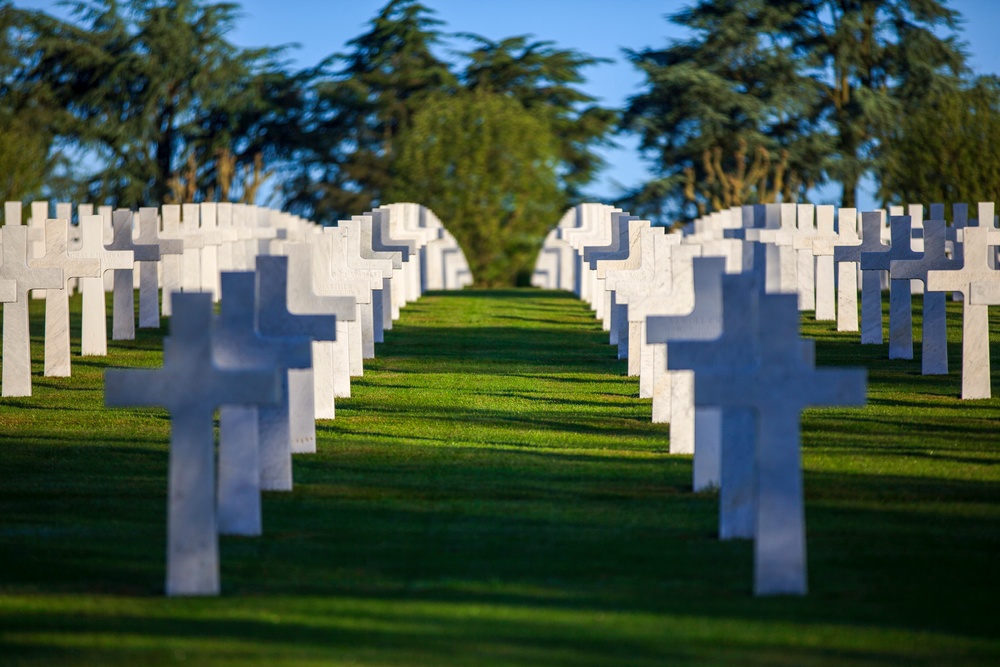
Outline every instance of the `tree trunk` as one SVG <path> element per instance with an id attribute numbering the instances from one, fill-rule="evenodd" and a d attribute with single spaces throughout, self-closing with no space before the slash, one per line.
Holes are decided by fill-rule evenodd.
<path id="1" fill-rule="evenodd" d="M 857 194 L 858 184 L 860 180 L 858 176 L 852 175 L 844 177 L 843 184 L 843 191 L 841 205 L 842 208 L 856 208 Z"/>

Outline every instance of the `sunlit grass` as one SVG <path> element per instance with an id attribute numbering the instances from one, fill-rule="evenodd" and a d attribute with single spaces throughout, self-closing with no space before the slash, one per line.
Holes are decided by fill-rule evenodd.
<path id="1" fill-rule="evenodd" d="M 690 493 L 691 457 L 669 456 L 666 426 L 650 424 L 650 409 L 585 306 L 565 294 L 527 290 L 432 294 L 408 307 L 331 421 L 318 423 L 319 453 L 295 458 L 295 492 L 264 494 L 264 537 L 221 540 L 223 596 L 217 599 L 163 599 L 168 421 L 162 410 L 103 410 L 102 373 L 105 366 L 158 366 L 163 331 L 141 332 L 137 342 L 112 343 L 108 359 L 74 357 L 73 378 L 41 378 L 43 302 L 33 303 L 35 396 L 0 401 L 0 664 L 427 665 L 629 665 L 706 664 L 776 665 L 995 664 L 1000 660 L 1000 622 L 994 613 L 1000 548 L 1000 401 L 959 401 L 960 311 L 950 303 L 951 376 L 920 377 L 918 340 L 914 362 L 886 361 L 886 346 L 860 346 L 857 336 L 802 318 L 823 365 L 865 365 L 871 377 L 867 407 L 809 410 L 802 419 L 811 594 L 804 598 L 753 599 L 751 595 L 752 557 L 750 543 L 715 540 L 717 497 Z"/>

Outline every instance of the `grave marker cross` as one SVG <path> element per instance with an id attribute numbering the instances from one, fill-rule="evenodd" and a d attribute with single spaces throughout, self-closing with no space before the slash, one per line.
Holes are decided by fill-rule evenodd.
<path id="1" fill-rule="evenodd" d="M 214 361 L 223 369 L 263 368 L 279 374 L 280 398 L 275 407 L 282 407 L 287 411 L 289 398 L 287 376 L 288 368 L 308 368 L 312 362 L 310 338 L 302 336 L 266 337 L 257 332 L 256 317 L 257 313 L 256 278 L 253 272 L 223 273 L 220 280 L 222 296 L 220 317 L 212 340 Z M 220 421 L 218 511 L 219 532 L 223 534 L 261 535 L 261 506 L 260 499 L 261 479 L 259 431 L 259 411 L 257 406 L 224 405 L 220 409 Z"/>
<path id="2" fill-rule="evenodd" d="M 819 405 L 859 405 L 865 402 L 865 371 L 861 369 L 814 369 L 813 342 L 800 339 L 796 298 L 791 295 L 761 295 L 758 306 L 759 317 L 754 335 L 759 352 L 759 362 L 749 367 L 701 374 L 695 386 L 695 404 L 732 408 L 748 408 L 756 414 L 756 461 L 757 473 L 754 584 L 755 595 L 805 594 L 807 589 L 805 532 L 800 443 L 800 419 L 803 408 Z"/>
<path id="3" fill-rule="evenodd" d="M 220 368 L 214 361 L 212 347 L 213 323 L 211 294 L 175 294 L 169 336 L 164 339 L 164 363 L 162 369 L 112 369 L 105 372 L 105 402 L 107 406 L 162 406 L 171 414 L 171 441 L 169 471 L 166 592 L 167 596 L 190 595 L 217 595 L 220 589 L 217 527 L 215 463 L 213 420 L 215 408 L 224 405 L 246 405 L 274 403 L 278 398 L 279 382 L 276 372 L 268 369 L 229 370 Z"/>
<path id="4" fill-rule="evenodd" d="M 107 347 L 106 303 L 103 278 L 82 277 L 80 281 L 83 296 L 82 313 L 81 355 L 107 356 Z M 101 277 L 107 270 L 132 269 L 134 256 L 132 251 L 108 250 L 103 244 L 103 232 L 104 218 L 100 215 L 84 215 L 81 220 L 82 244 L 81 250 L 69 253 L 71 257 L 79 259 L 98 259 L 101 264 Z"/>
<path id="5" fill-rule="evenodd" d="M 914 252 L 911 245 L 912 237 L 912 219 L 910 215 L 890 217 L 890 231 L 891 245 L 887 251 L 861 253 L 861 270 L 866 271 L 889 271 L 890 277 L 889 350 L 889 359 L 913 359 L 912 332 L 912 291 L 909 279 L 897 279 L 890 271 L 893 261 L 919 261 L 922 257 L 922 253 Z"/>
<path id="6" fill-rule="evenodd" d="M 71 258 L 68 254 L 68 219 L 50 219 L 45 222 L 45 255 L 41 258 L 28 261 L 31 266 L 37 268 L 57 268 L 63 271 L 64 280 L 62 289 L 46 290 L 45 320 L 44 375 L 50 377 L 69 377 L 71 373 L 71 347 L 70 334 L 69 291 L 65 286 L 71 278 L 91 277 L 96 278 L 100 276 L 100 261 L 96 259 L 81 259 Z"/>
<path id="7" fill-rule="evenodd" d="M 925 288 L 923 292 L 922 337 L 922 375 L 948 374 L 946 310 L 946 293 L 933 291 Z M 894 280 L 918 280 L 926 285 L 928 272 L 932 270 L 951 270 L 957 267 L 957 261 L 946 257 L 946 223 L 943 218 L 937 219 L 929 219 L 923 223 L 924 239 L 924 251 L 920 259 L 900 260 L 892 260 L 890 272 Z"/>
<path id="8" fill-rule="evenodd" d="M 288 374 L 289 398 L 287 409 L 280 407 L 261 407 L 260 415 L 261 488 L 265 490 L 292 490 L 291 455 L 293 451 L 315 451 L 315 412 L 313 379 L 310 369 L 289 369 Z M 283 256 L 262 256 L 257 257 L 256 285 L 258 302 L 257 329 L 262 335 L 270 337 L 289 336 L 305 337 L 311 340 L 330 341 L 336 338 L 336 318 L 332 315 L 300 315 L 290 312 L 287 301 L 288 289 L 288 258 Z"/>
<path id="9" fill-rule="evenodd" d="M 861 344 L 882 344 L 882 334 L 881 278 L 879 270 L 865 270 L 862 266 L 862 287 Z M 889 247 L 881 241 L 882 215 L 878 211 L 862 213 L 862 241 L 860 245 L 838 246 L 834 248 L 834 259 L 837 264 L 844 262 L 860 263 L 863 254 L 888 252 Z"/>
<path id="10" fill-rule="evenodd" d="M 15 283 L 15 299 L 3 304 L 2 376 L 0 393 L 5 397 L 31 396 L 32 391 L 28 295 L 32 289 L 58 289 L 64 286 L 63 270 L 56 268 L 34 268 L 28 265 L 28 228 L 22 225 L 5 224 L 0 239 L 2 246 L 3 262 L 0 266 L 0 280 L 9 280 Z"/>
<path id="11" fill-rule="evenodd" d="M 977 288 L 977 297 L 981 297 L 988 285 L 1000 282 L 1000 272 L 991 268 L 989 259 L 991 254 L 990 227 L 983 226 L 993 220 L 993 204 L 981 204 L 979 206 L 979 226 L 966 226 L 963 231 L 964 240 L 962 257 L 959 261 L 962 268 L 950 270 L 932 270 L 928 272 L 926 288 L 933 291 L 955 291 L 963 293 L 962 390 L 962 399 L 991 398 L 990 373 L 988 307 L 982 298 L 973 298 L 973 286 Z"/>

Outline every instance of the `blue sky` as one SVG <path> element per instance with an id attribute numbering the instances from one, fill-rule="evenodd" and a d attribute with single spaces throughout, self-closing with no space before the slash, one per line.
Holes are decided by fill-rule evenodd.
<path id="1" fill-rule="evenodd" d="M 663 18 L 689 3 L 678 0 L 656 2 L 649 0 L 422 0 L 445 23 L 441 30 L 451 33 L 471 32 L 493 39 L 525 34 L 615 62 L 587 68 L 584 89 L 606 106 L 621 107 L 628 96 L 641 90 L 642 76 L 623 57 L 622 48 L 662 47 L 670 39 L 684 36 Z M 295 43 L 300 46 L 288 52 L 299 67 L 313 65 L 331 53 L 347 51 L 346 42 L 365 31 L 368 22 L 387 0 L 241 0 L 242 15 L 229 39 L 241 46 L 272 46 Z M 1000 18 L 1000 0 L 953 0 L 947 4 L 961 12 L 964 22 L 961 37 L 967 44 L 972 69 L 979 74 L 1000 72 L 1000 41 L 995 37 Z M 639 184 L 648 174 L 631 137 L 617 138 L 618 148 L 602 151 L 609 165 L 588 192 L 596 199 L 608 200 L 619 192 L 617 185 L 630 187 Z M 64 13 L 54 0 L 15 0 L 15 5 Z M 819 193 L 820 203 L 838 203 L 840 188 L 833 187 Z M 859 203 L 864 207 L 873 207 L 874 199 L 868 194 Z"/>

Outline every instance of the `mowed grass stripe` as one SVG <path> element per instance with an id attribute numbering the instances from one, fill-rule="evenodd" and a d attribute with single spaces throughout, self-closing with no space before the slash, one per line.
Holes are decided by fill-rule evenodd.
<path id="1" fill-rule="evenodd" d="M 715 540 L 717 498 L 690 492 L 691 457 L 668 456 L 667 426 L 650 424 L 650 408 L 585 305 L 565 294 L 532 290 L 434 293 L 409 306 L 352 388 L 352 399 L 338 401 L 338 419 L 318 423 L 319 453 L 295 458 L 295 492 L 264 495 L 264 537 L 221 540 L 224 597 L 210 600 L 162 599 L 168 421 L 162 411 L 101 409 L 101 372 L 106 365 L 158 366 L 162 332 L 142 333 L 136 342 L 112 344 L 110 358 L 76 361 L 71 380 L 40 378 L 41 340 L 35 340 L 36 396 L 0 405 L 0 664 L 361 664 L 365 665 L 988 664 L 1000 658 L 999 630 L 994 608 L 1000 521 L 996 400 L 970 403 L 957 400 L 958 374 L 929 380 L 919 376 L 919 362 L 886 362 L 884 347 L 858 346 L 856 334 L 837 334 L 830 325 L 807 324 L 821 364 L 866 365 L 870 374 L 870 404 L 862 409 L 807 410 L 803 431 L 811 592 L 806 598 L 752 599 L 750 544 Z M 957 311 L 951 310 L 952 366 L 957 369 Z M 32 304 L 39 334 L 43 307 Z"/>

